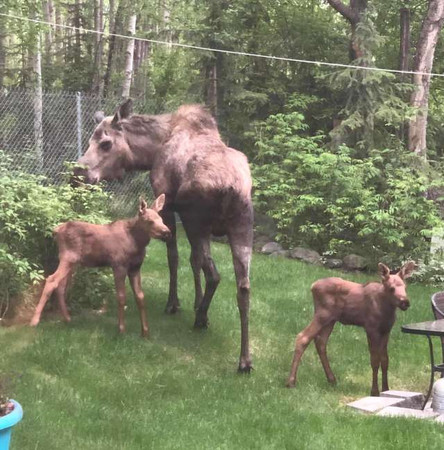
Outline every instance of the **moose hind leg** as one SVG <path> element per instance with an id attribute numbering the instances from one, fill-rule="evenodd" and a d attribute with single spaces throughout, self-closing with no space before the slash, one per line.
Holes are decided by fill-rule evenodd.
<path id="1" fill-rule="evenodd" d="M 306 349 L 309 344 L 320 332 L 324 328 L 325 324 L 319 318 L 315 317 L 309 325 L 297 335 L 295 342 L 295 348 L 289 377 L 287 381 L 287 387 L 294 387 L 296 383 L 297 377 L 297 373 L 301 358 Z"/>
<path id="2" fill-rule="evenodd" d="M 336 379 L 333 373 L 328 360 L 326 348 L 327 348 L 327 343 L 335 324 L 335 321 L 330 324 L 325 326 L 318 334 L 315 338 L 315 345 L 323 367 L 327 378 L 328 382 L 332 384 L 336 384 Z"/>
<path id="3" fill-rule="evenodd" d="M 30 323 L 31 326 L 37 326 L 40 321 L 40 318 L 44 308 L 52 293 L 58 288 L 60 284 L 65 278 L 68 274 L 70 270 L 70 265 L 65 263 L 60 263 L 55 273 L 51 275 L 46 279 L 44 288 L 40 299 Z"/>
<path id="4" fill-rule="evenodd" d="M 60 283 L 56 290 L 56 294 L 59 305 L 60 311 L 62 315 L 64 320 L 68 323 L 72 320 L 71 319 L 66 303 L 66 296 L 67 288 L 71 278 L 72 274 L 72 268 L 70 268 L 63 280 Z"/>
<path id="5" fill-rule="evenodd" d="M 250 287 L 249 272 L 251 260 L 252 248 L 252 231 L 248 230 L 246 234 L 230 234 L 229 237 L 232 254 L 237 287 L 237 300 L 240 317 L 241 327 L 241 347 L 239 365 L 237 370 L 241 373 L 250 373 L 252 366 L 249 348 L 249 317 L 250 295 Z"/>
<path id="6" fill-rule="evenodd" d="M 215 292 L 220 281 L 220 277 L 211 255 L 209 237 L 202 241 L 203 261 L 203 265 L 202 265 L 205 277 L 205 290 L 202 301 L 196 312 L 195 327 L 198 328 L 206 328 L 208 325 L 208 311 Z"/>

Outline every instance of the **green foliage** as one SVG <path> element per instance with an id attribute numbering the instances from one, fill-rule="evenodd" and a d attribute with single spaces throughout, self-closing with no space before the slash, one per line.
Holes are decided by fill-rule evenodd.
<path id="1" fill-rule="evenodd" d="M 288 245 L 302 244 L 316 249 L 321 252 L 342 255 L 346 252 L 354 252 L 364 255 L 374 261 L 383 260 L 391 264 L 400 262 L 410 257 L 417 258 L 424 255 L 429 246 L 427 239 L 431 234 L 432 228 L 440 223 L 437 207 L 425 194 L 429 188 L 441 184 L 431 182 L 429 174 L 419 165 L 415 155 L 404 155 L 396 149 L 371 150 L 367 159 L 357 159 L 353 149 L 341 145 L 337 150 L 329 150 L 324 142 L 324 136 L 305 136 L 306 125 L 302 113 L 292 112 L 270 116 L 259 129 L 257 142 L 258 152 L 253 167 L 256 208 L 274 218 L 280 231 L 279 239 Z"/>
<path id="2" fill-rule="evenodd" d="M 28 285 L 42 280 L 44 272 L 51 272 L 55 269 L 57 252 L 52 236 L 52 231 L 56 225 L 69 220 L 82 220 L 101 224 L 107 220 L 106 203 L 107 197 L 99 187 L 72 188 L 67 184 L 60 186 L 45 185 L 45 178 L 36 176 L 10 171 L 10 160 L 1 152 L 0 157 L 0 284 L 3 288 L 0 292 L 0 317 L 8 305 L 10 300 L 24 290 Z M 84 289 L 84 296 L 89 294 Z"/>

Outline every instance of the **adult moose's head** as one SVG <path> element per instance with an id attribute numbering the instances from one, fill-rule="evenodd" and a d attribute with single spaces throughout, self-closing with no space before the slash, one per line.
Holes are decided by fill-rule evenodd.
<path id="1" fill-rule="evenodd" d="M 129 118 L 132 112 L 132 102 L 129 98 L 119 107 L 113 117 L 105 117 L 103 112 L 96 112 L 94 116 L 96 127 L 89 141 L 89 146 L 85 153 L 77 162 L 81 167 L 76 168 L 74 174 L 77 177 L 83 177 L 83 181 L 94 184 L 102 180 L 110 180 L 123 177 L 124 172 L 131 164 L 132 157 L 130 148 L 126 139 L 122 125 L 122 121 Z"/>
<path id="2" fill-rule="evenodd" d="M 150 116 L 132 115 L 132 99 L 127 99 L 117 109 L 114 115 L 106 118 L 102 112 L 97 112 L 94 116 L 96 127 L 89 141 L 89 146 L 85 153 L 77 162 L 79 166 L 74 173 L 77 180 L 81 177 L 82 181 L 93 184 L 103 180 L 120 179 L 127 170 L 150 169 L 152 157 L 161 140 L 161 132 L 165 129 L 163 121 Z"/>

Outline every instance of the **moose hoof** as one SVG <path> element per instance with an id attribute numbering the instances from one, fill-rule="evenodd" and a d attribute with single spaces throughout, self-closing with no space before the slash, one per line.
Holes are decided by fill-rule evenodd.
<path id="1" fill-rule="evenodd" d="M 334 378 L 330 379 L 328 379 L 328 383 L 333 386 L 335 386 L 337 384 L 337 380 Z"/>
<path id="2" fill-rule="evenodd" d="M 207 318 L 196 318 L 194 324 L 194 328 L 197 329 L 207 329 L 209 326 L 209 322 Z"/>
<path id="3" fill-rule="evenodd" d="M 30 322 L 30 326 L 32 327 L 36 327 L 39 323 L 40 319 L 39 321 L 39 318 L 32 318 L 32 320 Z"/>
<path id="4" fill-rule="evenodd" d="M 371 391 L 371 394 L 370 395 L 375 397 L 379 397 L 380 395 L 379 391 Z"/>
<path id="5" fill-rule="evenodd" d="M 288 381 L 287 379 L 286 386 L 288 388 L 294 388 L 296 384 L 295 380 L 293 380 L 289 379 Z"/>
<path id="6" fill-rule="evenodd" d="M 241 374 L 250 374 L 253 369 L 252 365 L 250 361 L 246 362 L 242 362 L 242 360 L 239 364 L 238 369 L 238 373 Z"/>
<path id="7" fill-rule="evenodd" d="M 177 313 L 180 309 L 180 308 L 179 304 L 173 304 L 171 305 L 167 305 L 165 309 L 165 313 L 169 314 L 173 314 Z"/>

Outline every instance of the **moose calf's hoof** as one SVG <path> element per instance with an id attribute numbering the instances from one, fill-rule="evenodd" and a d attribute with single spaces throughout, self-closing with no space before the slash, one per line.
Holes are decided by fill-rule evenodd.
<path id="1" fill-rule="evenodd" d="M 240 362 L 238 368 L 238 373 L 243 374 L 250 374 L 253 369 L 251 362 Z"/>
<path id="2" fill-rule="evenodd" d="M 287 380 L 286 385 L 287 388 L 294 388 L 296 383 L 295 384 L 295 380 L 289 380 L 291 379 Z"/>

